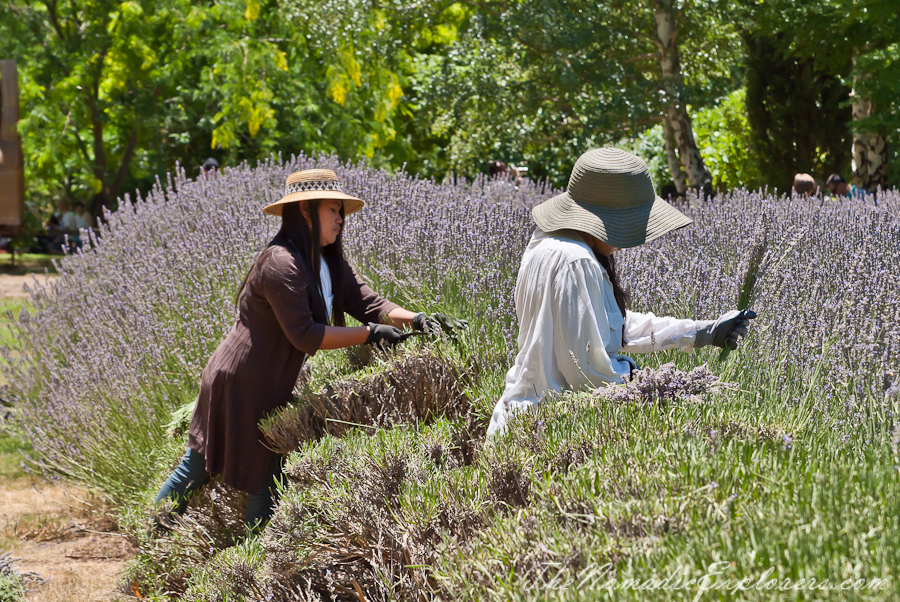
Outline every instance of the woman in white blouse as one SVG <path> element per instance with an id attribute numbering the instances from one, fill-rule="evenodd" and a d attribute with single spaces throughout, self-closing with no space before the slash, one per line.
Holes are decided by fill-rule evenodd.
<path id="1" fill-rule="evenodd" d="M 618 351 L 639 353 L 676 348 L 686 351 L 708 345 L 735 348 L 739 337 L 747 334 L 748 321 L 756 316 L 752 311 L 730 311 L 714 321 L 696 321 L 627 311 L 628 296 L 618 282 L 613 253 L 623 248 L 634 247 L 693 222 L 655 194 L 647 165 L 638 157 L 612 147 L 588 151 L 579 158 L 571 174 L 567 191 L 535 207 L 532 213 L 537 226 L 522 259 L 516 285 L 515 300 L 519 323 L 518 356 L 507 374 L 505 390 L 493 412 L 487 435 L 503 432 L 512 414 L 535 407 L 548 393 L 589 388 L 620 383 L 637 365 Z"/>

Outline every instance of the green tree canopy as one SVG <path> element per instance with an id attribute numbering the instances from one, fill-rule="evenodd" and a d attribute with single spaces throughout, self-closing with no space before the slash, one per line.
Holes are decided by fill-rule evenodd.
<path id="1" fill-rule="evenodd" d="M 656 4 L 626 0 L 599 3 L 567 0 L 524 0 L 520 2 L 466 2 L 471 14 L 461 29 L 460 38 L 441 61 L 428 61 L 421 71 L 420 85 L 431 102 L 436 131 L 450 137 L 449 165 L 462 173 L 495 157 L 529 165 L 534 175 L 550 177 L 557 185 L 564 185 L 573 162 L 584 149 L 638 134 L 660 121 L 665 97 L 660 71 L 655 16 Z M 679 12 L 683 80 L 678 83 L 678 93 L 695 106 L 703 106 L 735 87 L 740 79 L 731 52 L 738 35 L 715 3 L 696 2 Z"/>
<path id="2" fill-rule="evenodd" d="M 415 116 L 402 102 L 411 60 L 399 29 L 416 25 L 408 21 L 386 19 L 393 13 L 361 3 L 357 11 L 340 11 L 337 5 L 287 0 L 225 0 L 211 4 L 179 0 L 130 1 L 8 0 L 9 11 L 0 18 L 0 54 L 19 57 L 23 96 L 22 133 L 32 194 L 45 195 L 60 191 L 71 197 L 93 196 L 98 206 L 111 206 L 117 196 L 135 186 L 146 186 L 179 161 L 194 169 L 210 154 L 226 164 L 263 158 L 273 152 L 304 153 L 334 152 L 343 158 L 367 157 L 398 164 L 414 156 L 410 140 L 398 135 L 395 118 L 408 122 Z M 326 14 L 341 15 L 340 24 L 354 24 L 342 35 L 328 35 Z"/>
<path id="3" fill-rule="evenodd" d="M 772 0 L 762 3 L 749 0 L 739 0 L 737 13 L 745 42 L 747 101 L 753 140 L 764 178 L 783 188 L 795 173 L 810 171 L 823 178 L 833 172 L 850 175 L 852 132 L 868 131 L 897 139 L 896 79 L 890 77 L 892 54 L 900 37 L 900 17 L 894 0 Z M 874 101 L 871 113 L 862 119 L 855 118 L 850 110 L 854 98 Z"/>

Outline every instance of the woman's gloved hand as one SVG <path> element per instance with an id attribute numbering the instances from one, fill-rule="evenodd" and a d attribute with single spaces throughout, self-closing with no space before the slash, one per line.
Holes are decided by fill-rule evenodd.
<path id="1" fill-rule="evenodd" d="M 396 327 L 384 324 L 368 323 L 369 333 L 366 342 L 368 344 L 373 344 L 385 348 L 393 347 L 404 339 L 403 332 Z"/>
<path id="2" fill-rule="evenodd" d="M 718 320 L 697 322 L 697 333 L 694 347 L 699 348 L 710 345 L 722 348 L 736 349 L 740 337 L 746 336 L 748 332 L 748 327 L 750 320 L 756 318 L 757 314 L 750 309 L 744 310 L 732 310 L 720 316 Z"/>
<path id="3" fill-rule="evenodd" d="M 630 371 L 629 375 L 633 377 L 636 371 L 641 370 L 635 360 L 628 356 L 622 355 L 617 355 L 615 359 L 623 360 L 630 365 Z"/>
<path id="4" fill-rule="evenodd" d="M 451 334 L 455 330 L 460 330 L 468 327 L 468 323 L 466 320 L 454 319 L 440 313 L 435 313 L 429 316 L 422 312 L 418 312 L 413 319 L 413 327 L 417 330 L 428 332 L 435 334 L 442 331 L 446 334 Z"/>

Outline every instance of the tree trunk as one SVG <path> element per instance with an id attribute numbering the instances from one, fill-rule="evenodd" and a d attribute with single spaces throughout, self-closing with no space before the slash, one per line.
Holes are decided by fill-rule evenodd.
<path id="1" fill-rule="evenodd" d="M 663 124 L 666 153 L 668 163 L 673 182 L 679 194 L 683 194 L 687 189 L 687 181 L 679 159 L 676 153 L 676 144 L 673 129 L 667 115 L 663 115 Z"/>
<path id="2" fill-rule="evenodd" d="M 657 26 L 657 43 L 666 105 L 664 119 L 669 125 L 676 149 L 688 183 L 692 188 L 711 193 L 712 178 L 703 161 L 693 135 L 690 117 L 680 95 L 680 86 L 682 79 L 677 42 L 677 20 L 673 0 L 658 0 L 655 15 Z M 673 171 L 673 180 L 677 177 Z"/>
<path id="3" fill-rule="evenodd" d="M 854 75 L 854 89 L 851 93 L 852 117 L 854 125 L 852 150 L 853 164 L 853 184 L 858 188 L 862 188 L 874 192 L 879 186 L 885 187 L 887 183 L 887 144 L 884 137 L 876 133 L 858 131 L 858 122 L 873 115 L 873 103 L 861 97 L 857 92 L 861 75 Z"/>

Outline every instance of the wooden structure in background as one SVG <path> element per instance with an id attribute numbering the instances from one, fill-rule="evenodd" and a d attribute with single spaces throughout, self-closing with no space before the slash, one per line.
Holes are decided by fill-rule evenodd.
<path id="1" fill-rule="evenodd" d="M 17 131 L 17 124 L 19 117 L 19 97 L 17 71 L 15 59 L 0 60 L 0 235 L 14 235 L 19 233 L 23 224 L 24 208 L 24 164 L 21 141 Z"/>

